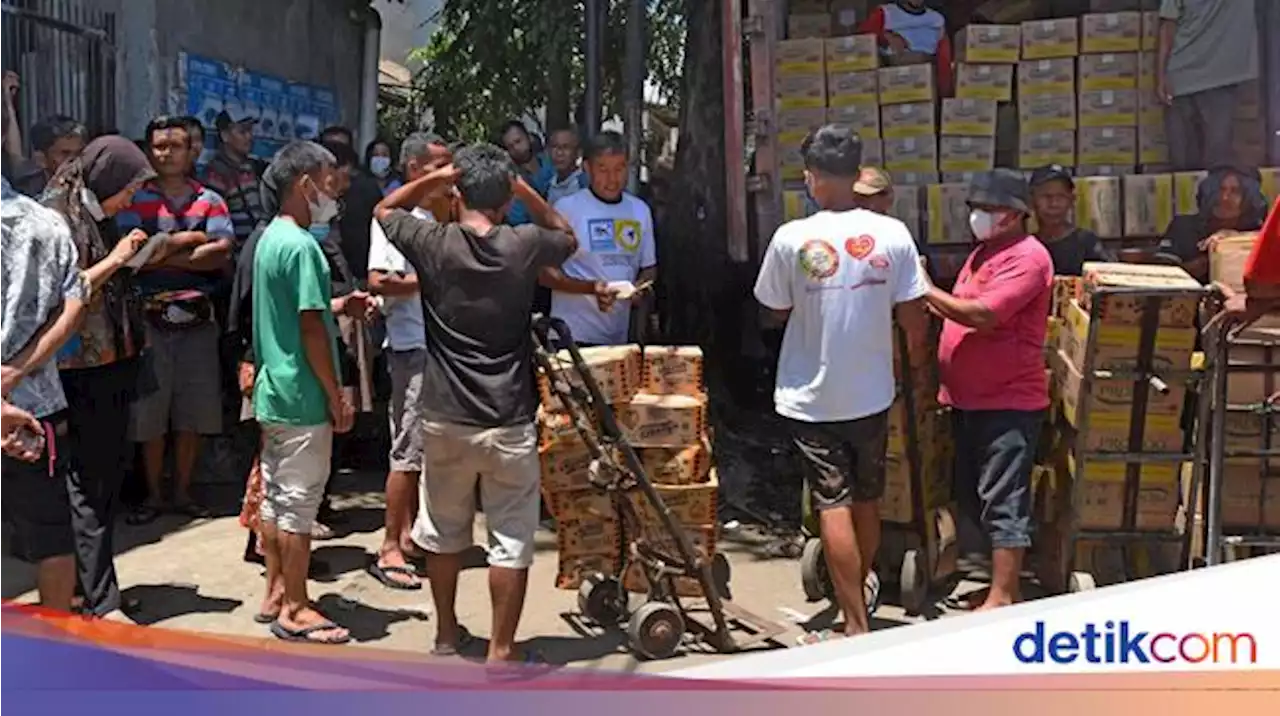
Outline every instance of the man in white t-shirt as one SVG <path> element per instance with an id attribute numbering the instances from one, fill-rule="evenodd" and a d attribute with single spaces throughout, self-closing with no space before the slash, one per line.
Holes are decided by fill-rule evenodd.
<path id="1" fill-rule="evenodd" d="M 893 362 L 894 314 L 919 356 L 927 338 L 928 315 L 922 299 L 929 289 L 913 239 L 902 221 L 863 209 L 854 189 L 862 153 L 860 139 L 845 126 L 828 125 L 816 131 L 804 142 L 805 181 L 820 210 L 812 216 L 784 224 L 776 232 L 766 252 L 755 287 L 755 298 L 786 326 L 778 364 L 775 395 L 775 410 L 791 424 L 795 442 L 803 457 L 813 505 L 818 514 L 824 552 L 848 636 L 869 631 L 869 602 L 876 596 L 864 594 L 863 584 L 876 584 L 870 571 L 880 538 L 878 503 L 884 490 L 888 413 L 896 394 Z M 825 639 L 830 632 L 808 637 L 810 641 Z"/>
<path id="2" fill-rule="evenodd" d="M 414 590 L 422 588 L 418 576 L 406 559 L 413 549 L 409 533 L 418 504 L 417 490 L 423 463 L 422 384 L 426 347 L 424 315 L 417 277 L 412 266 L 388 240 L 379 222 L 375 219 L 371 225 L 368 281 L 371 293 L 382 297 L 387 336 L 384 344 L 392 387 L 389 411 L 391 434 L 390 467 L 386 482 L 385 535 L 378 554 L 368 567 L 369 573 L 389 588 Z M 401 146 L 401 164 L 406 184 L 452 162 L 451 153 L 439 137 L 417 132 L 406 139 Z M 426 205 L 413 208 L 413 215 L 434 222 L 437 216 Z"/>
<path id="3" fill-rule="evenodd" d="M 646 291 L 628 299 L 626 286 L 637 287 L 656 279 L 657 263 L 652 214 L 644 201 L 626 191 L 628 158 L 625 140 L 619 133 L 606 131 L 598 134 L 588 142 L 585 161 L 589 182 L 588 188 L 561 199 L 553 208 L 571 223 L 579 242 L 579 250 L 559 269 L 544 269 L 540 283 L 553 290 L 551 314 L 567 323 L 575 342 L 581 346 L 620 345 L 643 336 L 631 336 L 632 309 L 638 310 L 637 325 L 644 331 L 652 292 Z"/>

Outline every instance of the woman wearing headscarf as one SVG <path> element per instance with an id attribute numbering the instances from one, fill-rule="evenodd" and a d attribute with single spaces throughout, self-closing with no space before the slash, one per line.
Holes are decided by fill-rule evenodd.
<path id="1" fill-rule="evenodd" d="M 1267 210 L 1267 202 L 1261 191 L 1261 177 L 1257 171 L 1227 166 L 1214 168 L 1198 186 L 1197 197 L 1198 214 L 1176 217 L 1168 228 L 1159 248 L 1160 253 L 1177 257 L 1184 269 L 1202 283 L 1209 283 L 1209 254 L 1220 236 L 1236 232 L 1257 231 L 1261 226 Z"/>
<path id="2" fill-rule="evenodd" d="M 403 185 L 394 168 L 394 151 L 390 143 L 385 140 L 378 138 L 368 144 L 365 151 L 365 167 L 376 181 L 384 196 Z"/>
<path id="3" fill-rule="evenodd" d="M 78 590 L 83 598 L 82 611 L 100 617 L 122 607 L 114 566 L 113 525 L 120 489 L 133 451 L 126 434 L 130 405 L 136 397 L 144 338 L 141 307 L 130 286 L 130 273 L 124 263 L 147 239 L 146 233 L 135 231 L 121 239 L 112 218 L 130 205 L 135 191 L 156 175 L 145 155 L 130 139 L 110 134 L 91 141 L 77 158 L 67 161 L 50 180 L 42 202 L 62 214 L 71 229 L 81 265 L 94 289 L 82 326 L 57 354 L 59 372 L 68 403 L 68 447 L 71 464 L 67 478 L 77 562 Z M 129 251 L 113 250 L 124 242 Z"/>

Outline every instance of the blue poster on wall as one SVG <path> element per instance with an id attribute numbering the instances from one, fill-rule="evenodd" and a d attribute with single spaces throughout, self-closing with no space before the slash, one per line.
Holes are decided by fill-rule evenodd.
<path id="1" fill-rule="evenodd" d="M 270 159 L 284 144 L 295 139 L 315 139 L 324 127 L 338 122 L 340 117 L 335 94 L 331 89 L 289 81 L 273 76 L 235 67 L 225 62 L 195 55 L 186 54 L 183 61 L 188 113 L 199 118 L 207 128 L 207 154 L 217 146 L 217 134 L 214 130 L 215 118 L 224 109 L 234 116 L 249 116 L 257 119 L 252 156 L 261 159 Z"/>

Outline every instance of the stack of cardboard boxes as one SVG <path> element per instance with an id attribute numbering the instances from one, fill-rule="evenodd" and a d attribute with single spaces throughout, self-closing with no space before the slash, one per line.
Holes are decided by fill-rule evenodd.
<path id="1" fill-rule="evenodd" d="M 929 513 L 948 504 L 951 498 L 951 464 L 954 457 L 949 417 L 937 401 L 938 388 L 937 377 L 933 368 L 936 364 L 936 340 L 928 340 L 927 346 L 928 355 L 911 357 L 908 361 L 902 354 L 900 342 L 895 341 L 894 354 L 895 378 L 899 387 L 898 396 L 890 410 L 886 458 L 886 483 L 881 505 L 881 518 L 889 523 L 912 524 L 914 517 L 914 498 L 909 437 L 914 428 L 919 452 L 919 479 L 925 511 Z M 908 392 L 914 409 L 910 414 L 906 408 Z M 909 364 L 928 367 L 924 370 L 909 370 Z"/>

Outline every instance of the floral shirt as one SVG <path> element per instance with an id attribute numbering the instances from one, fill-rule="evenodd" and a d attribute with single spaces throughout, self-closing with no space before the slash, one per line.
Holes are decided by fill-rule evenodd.
<path id="1" fill-rule="evenodd" d="M 0 268 L 2 272 L 3 306 L 0 328 L 3 361 L 7 363 L 27 346 L 45 324 L 57 314 L 66 300 L 85 300 L 89 294 L 88 284 L 78 266 L 78 252 L 68 227 L 61 215 L 20 194 L 5 179 L 0 204 L 2 216 L 3 241 L 0 245 Z M 31 371 L 14 389 L 8 401 L 38 417 L 45 417 L 66 408 L 67 404 L 55 361 L 51 360 Z"/>

